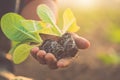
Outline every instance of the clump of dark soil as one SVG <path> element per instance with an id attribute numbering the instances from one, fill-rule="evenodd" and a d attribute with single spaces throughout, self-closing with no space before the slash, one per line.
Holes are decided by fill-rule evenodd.
<path id="1" fill-rule="evenodd" d="M 70 33 L 66 33 L 61 37 L 60 37 L 58 41 L 49 39 L 45 40 L 41 46 L 40 47 L 41 50 L 44 50 L 48 53 L 53 53 L 58 60 L 62 58 L 69 57 L 74 57 L 78 50 L 78 49 L 74 40 Z"/>

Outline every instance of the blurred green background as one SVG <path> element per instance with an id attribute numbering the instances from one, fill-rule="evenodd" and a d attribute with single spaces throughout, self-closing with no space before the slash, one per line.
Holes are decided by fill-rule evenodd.
<path id="1" fill-rule="evenodd" d="M 67 1 L 61 0 L 59 0 L 59 5 L 60 11 L 59 13 L 60 19 L 61 21 L 59 23 L 60 25 L 62 21 L 62 15 L 63 11 L 67 8 L 71 8 L 77 19 L 77 22 L 81 29 L 80 30 L 78 33 L 79 35 L 84 37 L 91 41 L 91 47 L 89 49 L 88 55 L 94 54 L 92 55 L 95 55 L 93 56 L 99 59 L 108 64 L 119 64 L 120 62 L 119 56 L 120 46 L 119 47 L 120 39 L 120 0 L 75 0 L 77 1 L 71 0 Z M 84 52 L 83 53 L 84 55 Z"/>

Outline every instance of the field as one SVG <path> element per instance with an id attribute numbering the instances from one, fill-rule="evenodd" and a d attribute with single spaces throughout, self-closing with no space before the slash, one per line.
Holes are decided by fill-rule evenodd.
<path id="1" fill-rule="evenodd" d="M 77 19 L 77 23 L 78 23 L 80 27 L 80 31 L 77 32 L 79 35 L 89 40 L 91 44 L 91 45 L 88 49 L 84 50 L 79 50 L 78 54 L 77 54 L 75 59 L 71 65 L 68 68 L 55 70 L 50 70 L 47 66 L 41 65 L 37 62 L 30 56 L 24 63 L 17 65 L 15 65 L 15 74 L 24 76 L 28 77 L 33 78 L 36 80 L 120 80 L 120 75 L 119 77 L 120 71 L 120 27 L 120 4 L 119 0 L 116 0 L 116 2 L 112 0 L 111 1 L 107 0 L 108 1 L 103 1 L 99 7 L 92 9 L 89 8 L 85 9 L 81 8 L 80 6 L 76 6 L 66 5 L 61 7 L 61 3 L 59 6 L 60 6 L 59 15 L 59 19 L 62 20 L 61 15 L 66 8 L 69 7 L 71 8 L 75 15 Z M 60 25 L 62 21 L 59 21 L 58 24 Z"/>

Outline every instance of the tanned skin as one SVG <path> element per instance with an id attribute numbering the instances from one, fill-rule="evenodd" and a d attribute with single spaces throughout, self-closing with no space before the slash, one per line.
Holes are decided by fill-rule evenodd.
<path id="1" fill-rule="evenodd" d="M 40 64 L 47 65 L 48 65 L 49 68 L 54 69 L 60 68 L 64 68 L 68 66 L 69 66 L 73 59 L 71 58 L 64 58 L 57 61 L 57 60 L 53 54 L 51 53 L 47 53 L 43 50 L 41 50 L 37 47 L 35 47 L 31 50 L 31 54 Z M 32 1 L 28 3 L 22 10 L 21 15 L 25 17 L 27 19 L 29 19 L 40 20 L 37 15 L 36 13 L 36 9 L 38 5 L 43 4 L 43 3 L 47 5 L 51 8 L 57 18 L 57 7 L 56 0 L 30 0 Z M 81 37 L 74 33 L 71 33 L 71 34 L 73 37 L 75 41 L 78 48 L 81 49 L 85 49 L 89 47 L 90 45 L 89 41 L 82 37 Z M 44 39 L 44 40 L 49 37 L 55 38 L 57 38 L 53 36 L 43 35 Z"/>

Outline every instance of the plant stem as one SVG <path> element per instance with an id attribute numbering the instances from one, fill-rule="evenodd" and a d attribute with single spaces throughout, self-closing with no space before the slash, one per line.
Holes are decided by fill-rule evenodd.
<path id="1" fill-rule="evenodd" d="M 62 32 L 56 24 L 53 24 L 58 32 L 59 35 L 62 36 Z"/>

